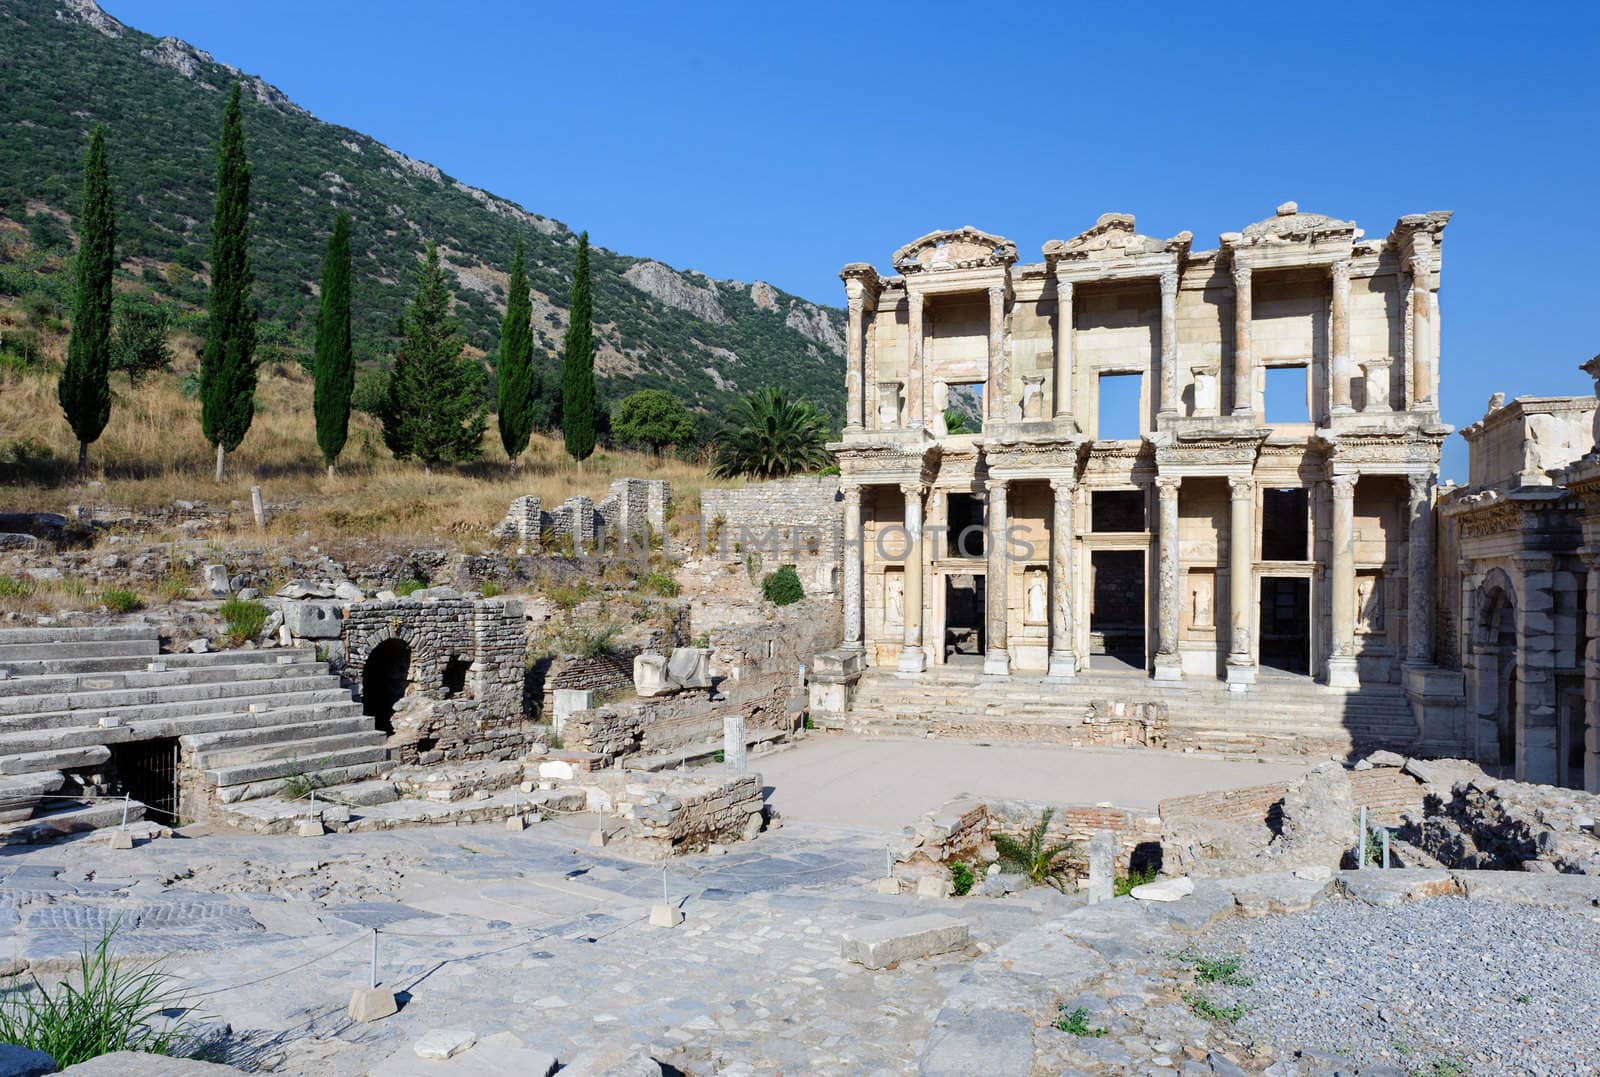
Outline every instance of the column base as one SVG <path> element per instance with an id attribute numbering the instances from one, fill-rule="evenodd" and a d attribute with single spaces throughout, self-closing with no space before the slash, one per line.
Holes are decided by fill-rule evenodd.
<path id="1" fill-rule="evenodd" d="M 1348 688 L 1358 688 L 1360 684 L 1358 662 L 1354 656 L 1333 656 L 1328 659 L 1327 685 L 1331 687 Z"/>
<path id="2" fill-rule="evenodd" d="M 1181 660 L 1177 654 L 1164 655 L 1158 654 L 1155 659 L 1153 676 L 1156 681 L 1171 682 L 1181 681 L 1183 678 Z"/>
<path id="3" fill-rule="evenodd" d="M 1050 654 L 1046 677 L 1056 679 L 1074 679 L 1079 671 L 1077 656 L 1071 652 Z"/>
<path id="4" fill-rule="evenodd" d="M 1335 415 L 1350 415 L 1355 414 L 1355 409 L 1349 404 L 1334 403 L 1330 405 L 1330 414 Z"/>
<path id="5" fill-rule="evenodd" d="M 1226 678 L 1227 690 L 1233 692 L 1244 692 L 1257 682 L 1258 668 L 1254 663 L 1246 661 L 1236 663 L 1231 660 L 1227 663 Z"/>
<path id="6" fill-rule="evenodd" d="M 907 645 L 902 648 L 898 662 L 898 671 L 902 673 L 923 673 L 926 668 L 926 655 L 920 646 Z"/>
<path id="7" fill-rule="evenodd" d="M 983 672 L 984 676 L 1010 676 L 1010 658 L 1009 651 L 988 651 L 984 659 Z"/>

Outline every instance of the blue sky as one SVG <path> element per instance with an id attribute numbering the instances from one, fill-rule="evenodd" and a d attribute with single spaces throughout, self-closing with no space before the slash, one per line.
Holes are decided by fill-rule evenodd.
<path id="1" fill-rule="evenodd" d="M 219 4 L 212 0 L 106 0 L 107 11 L 148 33 L 175 35 L 277 85 L 319 117 L 358 129 L 467 181 L 575 226 L 610 248 L 729 278 L 764 279 L 816 301 L 843 302 L 836 269 L 855 259 L 885 265 L 893 248 L 933 228 L 972 224 L 1009 236 L 1030 261 L 1046 239 L 1071 237 L 1108 209 L 1136 213 L 1140 231 L 1164 237 L 1189 228 L 1199 249 L 1293 198 L 1306 210 L 1354 219 L 1372 236 L 1383 235 L 1401 213 L 1451 208 L 1442 282 L 1444 419 L 1460 426 L 1480 416 L 1489 393 L 1561 395 L 1591 388 L 1575 365 L 1599 351 L 1600 272 L 1594 242 L 1600 223 L 1600 5 L 1563 3 L 1310 5 L 1044 4 L 663 4 L 422 2 Z M 1453 438 L 1445 475 L 1464 478 L 1465 445 Z"/>

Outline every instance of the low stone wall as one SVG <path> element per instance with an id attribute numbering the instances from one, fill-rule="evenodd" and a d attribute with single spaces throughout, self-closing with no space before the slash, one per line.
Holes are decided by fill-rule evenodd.
<path id="1" fill-rule="evenodd" d="M 764 826 L 763 783 L 760 774 L 712 770 L 689 777 L 673 776 L 662 782 L 660 795 L 641 797 L 628 814 L 628 841 L 636 853 L 658 859 L 702 850 L 712 844 L 754 839 Z"/>
<path id="2" fill-rule="evenodd" d="M 554 714 L 554 691 L 559 690 L 589 690 L 600 693 L 633 687 L 632 665 L 633 655 L 624 653 L 609 653 L 591 657 L 572 655 L 556 655 L 542 671 L 541 708 L 543 715 Z"/>
<path id="3" fill-rule="evenodd" d="M 793 720 L 789 704 L 793 680 L 775 675 L 723 684 L 724 699 L 709 699 L 699 692 L 647 699 L 637 699 L 578 712 L 566 718 L 562 733 L 563 743 L 568 748 L 596 753 L 606 761 L 624 763 L 634 756 L 667 753 L 692 745 L 720 739 L 725 715 L 743 713 L 748 736 L 763 730 L 789 732 Z"/>
<path id="4" fill-rule="evenodd" d="M 701 528 L 705 548 L 722 556 L 733 555 L 736 545 L 748 550 L 759 550 L 775 563 L 792 562 L 810 557 L 821 557 L 838 562 L 842 547 L 843 497 L 838 476 L 796 476 L 784 479 L 750 484 L 736 489 L 706 489 L 701 492 Z"/>
<path id="5" fill-rule="evenodd" d="M 638 543 L 665 532 L 667 510 L 670 499 L 670 486 L 666 481 L 626 478 L 612 481 L 605 497 L 597 503 L 587 496 L 578 495 L 545 512 L 538 497 L 529 494 L 513 500 L 503 520 L 491 530 L 496 537 L 515 540 L 523 546 L 570 542 L 575 551 L 593 552 L 602 543 L 613 547 L 623 542 Z"/>
<path id="6" fill-rule="evenodd" d="M 391 719 L 393 731 L 387 743 L 393 760 L 406 765 L 423 765 L 470 760 L 511 760 L 521 758 L 533 747 L 544 743 L 545 733 L 528 718 L 505 715 L 475 700 L 434 700 L 419 696 L 402 698 Z"/>

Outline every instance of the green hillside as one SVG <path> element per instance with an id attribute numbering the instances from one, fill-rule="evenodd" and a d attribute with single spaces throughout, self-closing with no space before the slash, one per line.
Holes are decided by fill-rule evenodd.
<path id="1" fill-rule="evenodd" d="M 558 364 L 574 236 L 566 225 L 523 210 L 353 131 L 319 121 L 262 80 L 247 76 L 174 38 L 157 39 L 120 24 L 87 0 L 0 0 L 0 295 L 63 290 L 85 141 L 94 122 L 106 123 L 116 192 L 122 289 L 139 288 L 189 309 L 189 322 L 202 316 L 216 137 L 227 86 L 243 80 L 248 146 L 254 171 L 253 253 L 264 360 L 308 354 L 322 251 L 336 206 L 353 215 L 354 311 L 358 354 L 369 363 L 385 356 L 420 252 L 433 239 L 456 274 L 457 312 L 470 344 L 488 354 L 495 349 L 508 260 L 519 235 L 526 245 L 537 344 Z M 599 366 L 608 398 L 638 387 L 662 387 L 703 408 L 715 410 L 740 392 L 771 383 L 809 398 L 836 416 L 842 411 L 843 311 L 809 303 L 765 285 L 718 281 L 596 248 L 593 265 Z"/>

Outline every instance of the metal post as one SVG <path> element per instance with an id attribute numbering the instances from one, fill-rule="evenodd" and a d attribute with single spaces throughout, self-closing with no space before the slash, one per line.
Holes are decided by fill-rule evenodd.
<path id="1" fill-rule="evenodd" d="M 371 947 L 371 960 L 370 987 L 375 990 L 378 985 L 378 931 L 376 925 L 372 928 Z"/>
<path id="2" fill-rule="evenodd" d="M 121 821 L 119 829 L 125 831 L 129 810 L 131 794 L 125 792 L 124 798 L 124 802 Z"/>
<path id="3" fill-rule="evenodd" d="M 1389 866 L 1389 857 L 1390 835 L 1390 830 L 1386 827 L 1381 829 L 1382 857 L 1380 867 L 1386 870 Z"/>
<path id="4" fill-rule="evenodd" d="M 885 878 L 892 876 L 893 860 L 892 848 L 885 847 Z"/>
<path id="5" fill-rule="evenodd" d="M 1367 854 L 1366 847 L 1368 831 L 1368 810 L 1366 806 L 1361 806 L 1359 816 L 1359 830 L 1357 851 L 1358 869 L 1365 870 L 1367 866 Z"/>
<path id="6" fill-rule="evenodd" d="M 671 905 L 671 903 L 668 891 L 667 868 L 664 864 L 662 870 L 663 902 L 664 905 Z"/>
<path id="7" fill-rule="evenodd" d="M 308 812 L 308 818 L 315 818 L 315 790 L 313 789 L 310 793 L 309 807 Z M 1364 813 L 1365 809 L 1363 809 L 1363 819 L 1364 817 Z"/>

